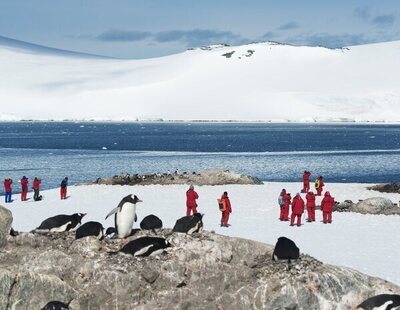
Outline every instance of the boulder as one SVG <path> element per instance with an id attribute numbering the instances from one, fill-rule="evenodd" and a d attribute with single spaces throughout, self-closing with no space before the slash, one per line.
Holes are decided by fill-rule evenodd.
<path id="1" fill-rule="evenodd" d="M 11 211 L 0 205 L 0 248 L 4 247 L 7 242 L 7 238 L 10 233 L 12 223 L 13 219 Z"/>
<path id="2" fill-rule="evenodd" d="M 351 207 L 351 211 L 360 213 L 365 214 L 384 214 L 388 215 L 393 214 L 400 214 L 400 208 L 395 206 L 394 205 L 390 200 L 385 198 L 379 197 L 375 197 L 373 198 L 369 198 L 359 202 Z"/>

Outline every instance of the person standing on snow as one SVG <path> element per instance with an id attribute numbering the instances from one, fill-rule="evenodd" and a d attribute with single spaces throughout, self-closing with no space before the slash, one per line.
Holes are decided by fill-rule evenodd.
<path id="1" fill-rule="evenodd" d="M 303 176 L 303 188 L 302 192 L 305 193 L 307 193 L 309 191 L 310 187 L 310 183 L 309 179 L 311 175 L 311 172 L 307 171 L 304 171 Z"/>
<path id="2" fill-rule="evenodd" d="M 40 200 L 39 197 L 40 197 L 39 193 L 41 181 L 41 179 L 39 179 L 36 177 L 35 176 L 33 183 L 34 197 L 34 201 L 36 201 Z"/>
<path id="3" fill-rule="evenodd" d="M 284 198 L 286 194 L 286 190 L 284 189 L 283 188 L 278 198 L 278 202 L 280 209 L 280 215 L 279 219 L 280 221 L 284 221 L 284 204 L 285 206 Z"/>
<path id="4" fill-rule="evenodd" d="M 221 227 L 229 227 L 228 222 L 230 214 L 232 211 L 230 200 L 227 192 L 224 192 L 222 196 L 221 195 L 221 200 L 225 210 L 222 212 L 221 223 Z"/>
<path id="5" fill-rule="evenodd" d="M 329 191 L 326 191 L 321 203 L 321 209 L 323 213 L 323 222 L 324 224 L 333 222 L 332 221 L 332 216 L 333 208 L 335 204 L 334 198 L 330 195 Z"/>
<path id="6" fill-rule="evenodd" d="M 283 221 L 289 221 L 289 213 L 291 201 L 291 195 L 290 193 L 286 193 L 284 196 L 283 216 Z"/>
<path id="7" fill-rule="evenodd" d="M 11 203 L 12 201 L 12 190 L 11 185 L 13 182 L 11 178 L 9 178 L 4 180 L 4 186 L 6 194 L 5 197 L 5 203 Z"/>
<path id="8" fill-rule="evenodd" d="M 61 183 L 60 190 L 61 199 L 66 199 L 67 192 L 68 178 L 69 177 L 65 177 L 62 181 Z"/>
<path id="9" fill-rule="evenodd" d="M 315 187 L 317 191 L 317 196 L 321 196 L 321 194 L 323 190 L 324 183 L 323 178 L 322 176 L 319 176 L 317 180 L 315 182 Z"/>
<path id="10" fill-rule="evenodd" d="M 307 222 L 315 222 L 315 206 L 316 208 L 315 200 L 316 198 L 313 192 L 311 191 L 309 191 L 306 195 L 306 204 L 308 216 Z"/>
<path id="11" fill-rule="evenodd" d="M 301 226 L 301 217 L 304 212 L 304 200 L 301 198 L 300 193 L 297 193 L 292 202 L 292 213 L 291 215 L 290 226 L 294 226 L 294 220 L 297 215 L 297 226 Z"/>
<path id="12" fill-rule="evenodd" d="M 21 201 L 26 201 L 27 199 L 28 188 L 28 184 L 29 182 L 27 177 L 25 176 L 24 175 L 20 181 L 21 185 Z"/>
<path id="13" fill-rule="evenodd" d="M 191 185 L 190 186 L 186 193 L 186 204 L 187 210 L 186 215 L 189 216 L 191 215 L 191 212 L 196 213 L 197 213 L 197 203 L 196 201 L 199 197 L 197 193 L 197 192 L 194 191 L 194 187 L 195 186 Z"/>

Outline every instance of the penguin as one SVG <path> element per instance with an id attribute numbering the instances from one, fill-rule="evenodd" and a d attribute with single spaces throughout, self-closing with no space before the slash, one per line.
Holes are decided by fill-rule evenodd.
<path id="1" fill-rule="evenodd" d="M 104 237 L 104 229 L 101 223 L 92 221 L 85 223 L 76 230 L 76 234 L 75 238 L 76 240 L 84 237 L 91 236 L 96 236 L 101 241 Z"/>
<path id="2" fill-rule="evenodd" d="M 382 310 L 397 309 L 400 305 L 400 295 L 385 294 L 381 294 L 369 298 L 364 301 L 359 305 L 356 307 L 366 310 Z"/>
<path id="3" fill-rule="evenodd" d="M 272 256 L 272 260 L 284 259 L 288 259 L 289 264 L 291 259 L 299 259 L 300 254 L 299 249 L 293 241 L 285 237 L 279 237 L 274 249 Z"/>
<path id="4" fill-rule="evenodd" d="M 166 248 L 173 246 L 167 239 L 158 237 L 148 237 L 146 236 L 130 241 L 118 251 L 126 254 L 130 254 L 134 256 L 139 256 L 143 257 L 160 255 L 164 252 Z M 119 253 L 117 252 L 112 252 L 112 254 Z"/>
<path id="5" fill-rule="evenodd" d="M 153 230 L 158 229 L 162 228 L 163 224 L 160 218 L 152 214 L 150 215 L 149 215 L 144 218 L 143 219 L 140 224 L 140 228 L 143 230 Z"/>
<path id="6" fill-rule="evenodd" d="M 130 235 L 132 229 L 133 223 L 137 221 L 136 208 L 136 203 L 143 202 L 135 195 L 128 195 L 121 200 L 117 207 L 112 210 L 108 214 L 105 219 L 107 219 L 110 215 L 115 214 L 115 235 L 119 238 L 124 238 Z"/>
<path id="7" fill-rule="evenodd" d="M 38 232 L 55 232 L 74 231 L 80 227 L 82 218 L 87 214 L 85 213 L 76 213 L 71 215 L 58 215 L 44 220 L 36 230 Z"/>
<path id="8" fill-rule="evenodd" d="M 70 309 L 68 305 L 62 302 L 58 301 L 50 301 L 41 309 L 44 310 L 68 310 Z"/>
<path id="9" fill-rule="evenodd" d="M 188 216 L 183 217 L 177 220 L 175 225 L 172 231 L 174 232 L 178 232 L 190 234 L 197 232 L 201 232 L 203 229 L 203 224 L 202 219 L 204 215 L 205 214 L 195 213 L 194 215 Z"/>

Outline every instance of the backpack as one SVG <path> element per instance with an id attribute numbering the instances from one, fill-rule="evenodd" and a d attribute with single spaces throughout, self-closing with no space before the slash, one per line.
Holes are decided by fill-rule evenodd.
<path id="1" fill-rule="evenodd" d="M 319 188 L 320 183 L 318 178 L 317 180 L 316 178 L 315 183 L 315 187 L 316 189 Z"/>
<path id="2" fill-rule="evenodd" d="M 226 210 L 226 208 L 225 201 L 222 199 L 217 199 L 218 204 L 219 208 L 220 211 L 222 212 Z"/>

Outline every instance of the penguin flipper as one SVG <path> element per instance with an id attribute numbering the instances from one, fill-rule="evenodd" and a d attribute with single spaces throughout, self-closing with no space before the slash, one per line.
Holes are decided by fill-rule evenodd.
<path id="1" fill-rule="evenodd" d="M 118 212 L 118 211 L 120 207 L 118 205 L 117 207 L 111 210 L 105 218 L 106 219 L 110 216 Z"/>
<path id="2" fill-rule="evenodd" d="M 136 213 L 135 212 L 134 222 L 137 222 L 138 218 Z"/>

